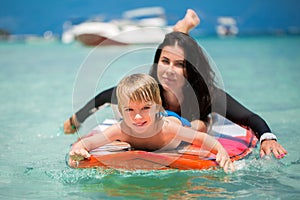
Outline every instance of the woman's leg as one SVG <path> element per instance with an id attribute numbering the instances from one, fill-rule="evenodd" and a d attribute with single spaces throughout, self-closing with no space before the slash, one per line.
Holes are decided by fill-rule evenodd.
<path id="1" fill-rule="evenodd" d="M 188 9 L 183 19 L 179 20 L 175 25 L 174 24 L 173 31 L 186 33 L 187 34 L 200 23 L 200 19 L 194 10 L 190 9 Z"/>

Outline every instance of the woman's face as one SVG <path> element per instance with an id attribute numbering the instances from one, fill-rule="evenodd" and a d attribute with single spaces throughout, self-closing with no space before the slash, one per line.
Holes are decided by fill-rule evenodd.
<path id="1" fill-rule="evenodd" d="M 157 76 L 160 83 L 165 90 L 177 91 L 182 89 L 184 85 L 186 80 L 185 75 L 185 59 L 184 52 L 182 48 L 177 46 L 165 46 L 162 50 L 158 63 Z"/>

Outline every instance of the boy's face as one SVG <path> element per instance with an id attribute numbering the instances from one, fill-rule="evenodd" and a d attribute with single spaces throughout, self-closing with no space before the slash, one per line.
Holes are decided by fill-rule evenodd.
<path id="1" fill-rule="evenodd" d="M 158 111 L 158 106 L 153 102 L 150 101 L 146 102 L 142 101 L 142 102 L 133 101 L 129 101 L 129 102 L 124 104 L 121 108 L 122 113 L 124 122 L 132 129 L 136 132 L 138 133 L 142 133 L 148 130 L 148 127 L 154 123 L 155 122 L 156 114 L 159 110 Z"/>

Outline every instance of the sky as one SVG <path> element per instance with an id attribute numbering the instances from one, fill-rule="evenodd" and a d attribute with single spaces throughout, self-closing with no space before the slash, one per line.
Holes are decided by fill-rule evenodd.
<path id="1" fill-rule="evenodd" d="M 51 31 L 55 34 L 61 34 L 63 30 L 63 23 L 69 19 L 80 18 L 86 18 L 97 15 L 103 16 L 106 20 L 120 18 L 124 11 L 141 7 L 160 6 L 165 9 L 168 22 L 171 25 L 184 16 L 186 9 L 191 8 L 197 12 L 201 19 L 201 24 L 200 29 L 204 32 L 210 32 L 214 31 L 218 16 L 231 16 L 237 19 L 238 26 L 241 32 L 264 32 L 280 30 L 296 30 L 300 32 L 300 0 L 204 0 L 105 0 L 50 0 L 28 0 L 24 1 L 18 0 L 0 0 L 1 4 L 0 11 L 0 29 L 4 29 L 8 31 L 12 34 L 34 34 L 41 35 L 46 31 Z"/>

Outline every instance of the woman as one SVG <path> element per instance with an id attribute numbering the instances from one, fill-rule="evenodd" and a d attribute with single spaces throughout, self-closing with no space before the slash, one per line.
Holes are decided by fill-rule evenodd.
<path id="1" fill-rule="evenodd" d="M 276 135 L 272 134 L 270 129 L 264 120 L 259 116 L 246 108 L 224 91 L 216 86 L 213 71 L 204 53 L 195 40 L 186 34 L 179 32 L 173 32 L 166 35 L 162 44 L 160 44 L 155 54 L 154 63 L 149 74 L 154 77 L 160 84 L 161 95 L 164 109 L 173 111 L 182 116 L 198 124 L 200 130 L 205 128 L 205 122 L 208 118 L 208 115 L 213 112 L 218 113 L 222 115 L 235 123 L 248 126 L 255 132 L 261 143 L 260 148 L 260 153 L 261 157 L 268 155 L 272 152 L 276 158 L 283 158 L 287 152 L 277 141 Z M 66 133 L 74 132 L 84 120 L 94 112 L 95 108 L 98 108 L 105 103 L 112 103 L 116 105 L 114 87 L 99 94 L 84 107 L 65 122 L 64 127 Z"/>

